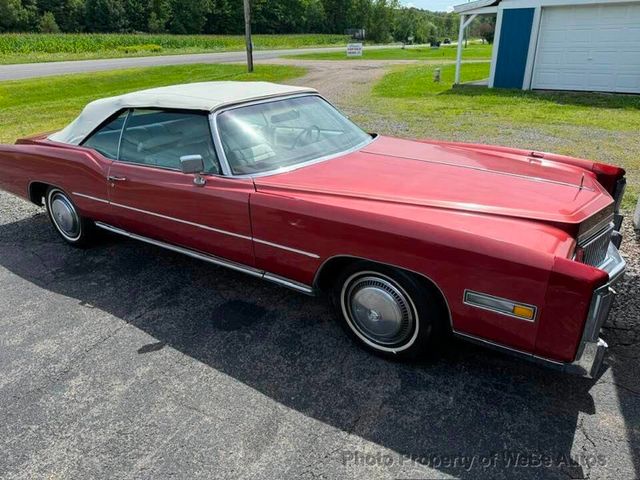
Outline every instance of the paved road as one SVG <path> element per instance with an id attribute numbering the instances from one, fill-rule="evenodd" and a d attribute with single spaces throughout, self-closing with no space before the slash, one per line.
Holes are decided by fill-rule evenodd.
<path id="1" fill-rule="evenodd" d="M 245 61 L 247 54 L 243 51 L 229 52 L 141 57 L 72 61 L 8 65 L 0 65 L 0 81 L 75 73 L 110 70 L 139 67 L 203 63 L 224 63 Z M 287 55 L 306 53 L 313 53 L 337 51 L 344 51 L 345 47 L 326 47 L 322 48 L 273 50 L 260 50 L 254 51 L 254 60 L 260 60 L 278 58 Z M 390 48 L 387 46 L 368 46 L 367 49 Z"/>

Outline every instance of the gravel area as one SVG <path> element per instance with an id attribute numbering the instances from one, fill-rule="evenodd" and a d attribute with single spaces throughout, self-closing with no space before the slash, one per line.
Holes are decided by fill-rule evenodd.
<path id="1" fill-rule="evenodd" d="M 389 60 L 373 61 L 363 60 L 341 61 L 285 59 L 281 58 L 269 60 L 263 63 L 300 66 L 308 69 L 308 73 L 300 78 L 289 80 L 287 84 L 306 86 L 317 89 L 327 99 L 339 106 L 347 105 L 351 99 L 356 98 L 370 88 L 372 84 L 383 76 L 389 67 L 394 65 L 413 64 L 417 62 L 413 60 Z"/>
<path id="2" fill-rule="evenodd" d="M 41 209 L 0 191 L 0 479 L 63 478 L 334 478 L 495 479 L 640 478 L 640 242 L 626 221 L 622 252 L 630 265 L 604 336 L 610 345 L 604 373 L 595 381 L 568 376 L 463 342 L 453 341 L 440 358 L 416 365 L 389 362 L 367 354 L 345 336 L 323 299 L 310 298 L 274 285 L 137 242 L 109 237 L 88 251 L 70 248 L 57 238 Z M 383 73 L 383 67 L 366 63 L 344 73 L 341 65 L 311 72 L 303 80 L 339 103 Z"/>

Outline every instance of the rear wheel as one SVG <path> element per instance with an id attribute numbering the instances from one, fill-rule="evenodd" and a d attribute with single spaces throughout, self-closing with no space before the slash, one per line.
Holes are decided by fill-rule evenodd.
<path id="1" fill-rule="evenodd" d="M 417 358 L 433 353 L 435 342 L 443 331 L 446 316 L 441 299 L 436 291 L 415 275 L 402 270 L 367 262 L 359 262 L 346 268 L 341 274 L 333 289 L 332 297 L 346 329 L 362 346 L 383 356 L 392 357 Z"/>
<path id="2" fill-rule="evenodd" d="M 79 247 L 83 247 L 89 244 L 92 237 L 93 229 L 93 223 L 89 220 L 82 217 L 78 212 L 74 204 L 66 193 L 57 187 L 49 187 L 46 194 L 45 201 L 47 212 L 50 220 L 56 231 L 62 238 L 68 244 Z"/>

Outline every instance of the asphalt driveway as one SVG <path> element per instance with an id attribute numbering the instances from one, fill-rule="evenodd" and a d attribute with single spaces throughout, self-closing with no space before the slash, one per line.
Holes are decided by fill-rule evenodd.
<path id="1" fill-rule="evenodd" d="M 625 255 L 634 257 L 614 314 L 614 326 L 605 332 L 611 347 L 607 369 L 597 382 L 566 376 L 464 343 L 451 342 L 442 358 L 414 366 L 381 360 L 362 351 L 345 336 L 322 299 L 313 299 L 255 279 L 133 241 L 109 237 L 89 250 L 75 250 L 59 241 L 41 210 L 1 192 L 0 203 L 0 478 L 510 478 L 515 474 L 528 478 L 636 478 L 640 473 L 640 383 L 638 244 L 628 231 Z"/>

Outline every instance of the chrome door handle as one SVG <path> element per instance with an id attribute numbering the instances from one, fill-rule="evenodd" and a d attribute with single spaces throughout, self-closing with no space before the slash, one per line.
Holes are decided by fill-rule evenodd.
<path id="1" fill-rule="evenodd" d="M 118 182 L 125 181 L 126 179 L 126 177 L 118 176 L 109 176 L 107 177 L 109 182 Z"/>

